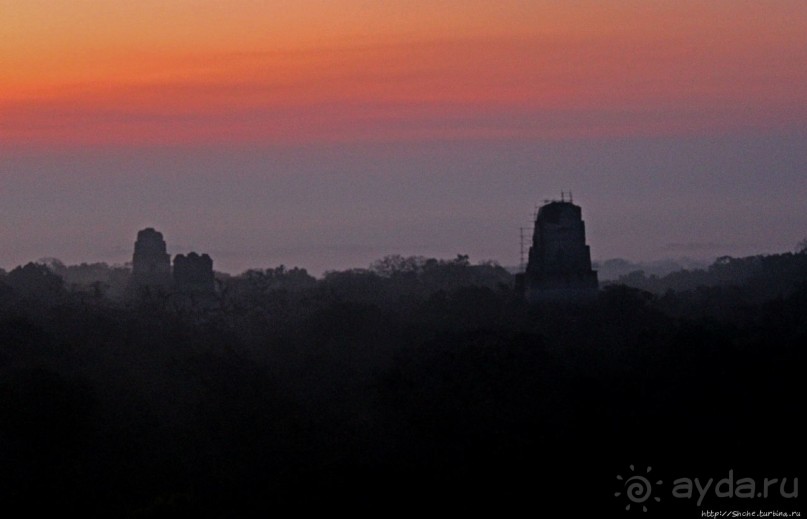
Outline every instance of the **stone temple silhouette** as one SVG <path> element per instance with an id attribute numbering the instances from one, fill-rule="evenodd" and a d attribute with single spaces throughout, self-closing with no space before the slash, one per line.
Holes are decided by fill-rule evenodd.
<path id="1" fill-rule="evenodd" d="M 169 287 L 173 284 L 170 257 L 166 249 L 166 243 L 161 233 L 152 228 L 147 228 L 138 232 L 132 263 L 132 284 L 137 287 Z"/>
<path id="2" fill-rule="evenodd" d="M 194 252 L 190 252 L 187 256 L 182 254 L 175 256 L 174 261 L 174 280 L 176 289 L 182 292 L 190 293 L 209 294 L 214 292 L 215 285 L 212 258 L 207 254 L 200 255 Z"/>
<path id="3" fill-rule="evenodd" d="M 171 263 L 171 258 L 167 251 L 166 243 L 162 234 L 153 228 L 149 227 L 138 232 L 135 244 L 132 266 L 132 275 L 130 281 L 130 289 L 134 289 L 133 295 L 144 289 L 159 289 L 166 292 L 177 292 L 185 294 L 213 294 L 215 290 L 215 279 L 213 269 L 213 261 L 209 255 L 192 252 L 186 255 L 178 254 L 174 259 L 173 270 Z"/>
<path id="4" fill-rule="evenodd" d="M 535 220 L 533 236 L 525 272 L 517 277 L 517 284 L 529 302 L 593 299 L 598 291 L 597 273 L 592 269 L 590 249 L 585 240 L 585 227 L 580 207 L 562 197 L 562 201 L 551 201 L 540 207 Z"/>

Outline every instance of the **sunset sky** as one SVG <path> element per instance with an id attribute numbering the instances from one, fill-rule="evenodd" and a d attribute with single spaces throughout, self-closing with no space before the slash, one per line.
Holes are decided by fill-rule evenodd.
<path id="1" fill-rule="evenodd" d="M 137 229 L 153 225 L 165 234 L 171 253 L 210 252 L 218 269 L 236 273 L 248 267 L 298 265 L 314 271 L 363 266 L 388 253 L 417 254 L 518 263 L 519 227 L 527 225 L 536 203 L 570 189 L 581 203 L 594 259 L 621 257 L 640 260 L 686 256 L 704 258 L 790 250 L 807 235 L 807 3 L 802 0 L 543 1 L 539 0 L 296 0 L 292 2 L 245 0 L 0 0 L 0 268 L 51 255 L 67 261 L 128 262 Z"/>

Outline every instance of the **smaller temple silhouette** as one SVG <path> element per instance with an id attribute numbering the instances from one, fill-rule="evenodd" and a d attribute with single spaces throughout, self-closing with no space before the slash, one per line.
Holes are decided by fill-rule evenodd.
<path id="1" fill-rule="evenodd" d="M 138 232 L 137 239 L 135 243 L 132 267 L 132 284 L 136 287 L 170 287 L 173 282 L 171 271 L 171 263 L 169 254 L 167 253 L 166 244 L 162 234 L 154 229 L 149 227 Z"/>
<path id="2" fill-rule="evenodd" d="M 525 272 L 517 277 L 517 286 L 529 302 L 593 299 L 598 291 L 597 273 L 592 268 L 590 250 L 585 238 L 585 228 L 581 208 L 562 195 L 562 199 L 548 202 L 540 208 L 536 216 L 532 240 Z"/>
<path id="3" fill-rule="evenodd" d="M 200 255 L 194 252 L 190 252 L 187 256 L 182 254 L 175 256 L 173 272 L 175 286 L 178 291 L 185 293 L 212 294 L 215 288 L 215 284 L 212 258 L 207 254 Z"/>
<path id="4" fill-rule="evenodd" d="M 175 256 L 172 269 L 171 257 L 168 253 L 163 234 L 150 227 L 138 232 L 135 244 L 129 288 L 129 293 L 133 296 L 148 291 L 152 291 L 190 295 L 211 295 L 215 293 L 215 278 L 213 268 L 213 261 L 209 255 L 192 252 L 186 255 L 180 254 Z"/>

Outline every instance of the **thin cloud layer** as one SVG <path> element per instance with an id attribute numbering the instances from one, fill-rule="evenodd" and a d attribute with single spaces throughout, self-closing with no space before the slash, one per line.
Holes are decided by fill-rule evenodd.
<path id="1" fill-rule="evenodd" d="M 593 3 L 564 8 L 549 2 L 523 11 L 536 25 L 512 22 L 488 28 L 466 21 L 446 21 L 443 32 L 430 20 L 410 11 L 399 32 L 383 33 L 390 23 L 379 12 L 355 19 L 366 25 L 339 24 L 321 39 L 276 26 L 271 37 L 259 38 L 253 23 L 244 25 L 252 36 L 240 36 L 233 22 L 214 29 L 213 20 L 199 20 L 170 37 L 171 28 L 163 23 L 145 32 L 141 42 L 125 31 L 118 39 L 102 30 L 97 40 L 56 32 L 68 46 L 39 49 L 40 67 L 30 63 L 5 79 L 0 99 L 0 142 L 9 145 L 62 146 L 66 145 L 288 143 L 462 139 L 541 139 L 706 134 L 799 126 L 807 120 L 807 66 L 807 36 L 796 30 L 807 17 L 807 6 L 786 2 L 773 3 L 763 13 L 750 4 L 691 5 L 687 13 L 664 3 L 630 11 L 606 8 L 597 19 Z M 316 26 L 317 14 L 300 10 L 297 17 Z M 13 66 L 22 53 L 7 49 L 2 56 Z M 470 19 L 482 18 L 486 11 L 472 4 Z M 205 38 L 205 29 L 221 35 L 221 40 Z M 257 15 L 270 16 L 248 2 Z M 57 66 L 60 55 L 68 65 Z"/>

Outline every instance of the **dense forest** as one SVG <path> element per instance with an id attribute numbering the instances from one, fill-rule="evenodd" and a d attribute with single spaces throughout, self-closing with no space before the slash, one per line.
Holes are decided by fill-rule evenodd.
<path id="1" fill-rule="evenodd" d="M 377 516 L 443 513 L 591 517 L 626 513 L 617 478 L 632 465 L 648 467 L 669 485 L 675 476 L 724 478 L 729 470 L 751 477 L 798 477 L 804 467 L 803 380 L 807 331 L 807 253 L 719 259 L 707 269 L 651 276 L 636 271 L 602 287 L 596 302 L 528 305 L 514 292 L 512 275 L 494 263 L 472 264 L 466 255 L 450 260 L 389 256 L 364 269 L 328 272 L 319 279 L 298 268 L 279 267 L 217 278 L 216 294 L 193 298 L 153 289 L 126 296 L 127 269 L 102 264 L 66 266 L 57 260 L 28 264 L 0 274 L 0 504 L 7 510 L 26 510 L 28 514 L 73 510 L 86 517 L 263 517 L 275 513 L 335 512 Z M 644 516 L 700 517 L 701 509 L 799 510 L 799 499 L 731 500 L 707 497 L 701 508 L 692 500 L 670 498 L 669 491 Z"/>

